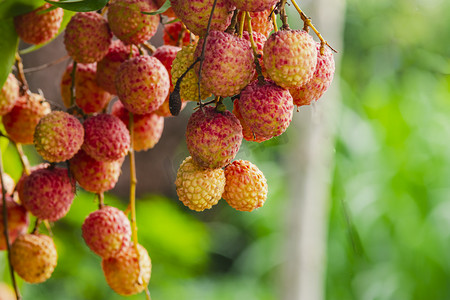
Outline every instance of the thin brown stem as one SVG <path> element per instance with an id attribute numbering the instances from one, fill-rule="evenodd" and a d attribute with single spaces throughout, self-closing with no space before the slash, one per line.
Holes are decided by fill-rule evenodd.
<path id="1" fill-rule="evenodd" d="M 27 156 L 25 155 L 21 144 L 13 142 L 14 145 L 19 156 L 21 163 L 23 167 L 23 173 L 28 176 L 31 172 L 30 169 L 30 165 Z"/>
<path id="2" fill-rule="evenodd" d="M 253 52 L 254 58 L 254 62 L 258 76 L 258 81 L 261 85 L 265 83 L 264 77 L 262 73 L 262 69 L 261 66 L 259 62 L 259 54 L 258 54 L 256 45 L 253 37 L 253 33 L 252 29 L 251 20 L 252 19 L 249 12 L 245 12 L 247 20 L 247 26 L 248 28 L 251 45 Z"/>
<path id="3" fill-rule="evenodd" d="M 77 63 L 76 61 L 73 61 L 71 76 L 70 96 L 70 107 L 72 107 L 75 103 L 75 99 L 76 97 L 75 92 L 76 94 L 75 85 L 75 79 L 76 75 Z"/>
<path id="4" fill-rule="evenodd" d="M 38 234 L 39 228 L 40 225 L 42 221 L 40 220 L 42 219 L 37 218 L 35 222 L 35 224 L 32 231 L 32 234 Z"/>
<path id="5" fill-rule="evenodd" d="M 282 30 L 289 30 L 290 28 L 287 20 L 288 18 L 286 12 L 285 5 L 286 7 L 287 0 L 281 0 L 279 6 L 280 14 L 280 18 L 282 22 Z"/>
<path id="6" fill-rule="evenodd" d="M 47 68 L 60 63 L 63 62 L 69 58 L 69 54 L 58 59 L 53 61 L 46 64 L 35 67 L 28 68 L 23 70 L 24 74 L 31 73 L 43 70 Z"/>
<path id="7" fill-rule="evenodd" d="M 228 27 L 226 30 L 227 33 L 234 34 L 236 30 L 237 21 L 238 21 L 239 10 L 237 9 L 236 8 L 233 12 L 233 14 L 230 25 Z"/>
<path id="8" fill-rule="evenodd" d="M 156 50 L 155 46 L 154 46 L 147 42 L 143 42 L 145 43 L 142 43 L 143 47 L 148 51 L 149 51 L 149 54 L 152 55 Z"/>
<path id="9" fill-rule="evenodd" d="M 16 53 L 15 57 L 16 61 L 16 65 L 18 72 L 18 78 L 21 84 L 20 93 L 22 95 L 24 95 L 29 89 L 29 88 L 24 72 L 23 63 L 22 59 L 19 54 L 20 53 Z"/>
<path id="10" fill-rule="evenodd" d="M 102 209 L 104 206 L 104 194 L 105 193 L 101 192 L 97 194 L 99 203 L 99 209 Z"/>
<path id="11" fill-rule="evenodd" d="M 1 151 L 0 152 L 0 176 L 1 182 L 2 188 L 1 186 L 2 201 L 3 223 L 3 232 L 5 239 L 7 248 L 7 252 L 8 262 L 10 273 L 12 283 L 15 293 L 17 300 L 22 300 L 17 284 L 15 277 L 14 269 L 11 262 L 11 246 L 9 238 L 8 221 L 8 215 L 6 199 L 6 193 L 4 181 L 4 176 Z"/>

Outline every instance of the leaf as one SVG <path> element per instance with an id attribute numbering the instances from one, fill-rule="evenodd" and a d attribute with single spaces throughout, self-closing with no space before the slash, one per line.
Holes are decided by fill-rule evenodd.
<path id="1" fill-rule="evenodd" d="M 74 11 L 64 10 L 64 14 L 62 22 L 58 32 L 56 36 L 49 41 L 48 42 L 37 45 L 33 45 L 27 48 L 20 50 L 19 53 L 21 55 L 29 53 L 37 50 L 41 48 L 49 43 L 59 36 L 59 35 L 66 27 L 68 23 L 72 17 L 75 13 Z"/>
<path id="2" fill-rule="evenodd" d="M 46 3 L 42 0 L 7 0 L 1 1 L 0 10 L 0 19 L 5 19 L 30 12 Z"/>
<path id="3" fill-rule="evenodd" d="M 15 61 L 15 54 L 17 50 L 19 40 L 16 32 L 14 28 L 13 18 L 6 19 L 0 20 L 0 31 L 2 36 L 0 40 L 0 87 L 2 87 L 7 78 L 9 73 L 11 72 L 11 68 Z"/>
<path id="4" fill-rule="evenodd" d="M 149 15 L 156 15 L 164 13 L 166 11 L 171 7 L 171 4 L 169 0 L 165 0 L 167 1 L 157 10 L 153 12 L 141 12 L 141 13 Z"/>
<path id="5" fill-rule="evenodd" d="M 63 9 L 78 12 L 83 12 L 96 11 L 103 8 L 106 4 L 107 4 L 108 0 L 72 0 L 62 1 L 58 2 L 49 0 L 44 0 L 47 2 L 55 6 L 63 8 Z"/>

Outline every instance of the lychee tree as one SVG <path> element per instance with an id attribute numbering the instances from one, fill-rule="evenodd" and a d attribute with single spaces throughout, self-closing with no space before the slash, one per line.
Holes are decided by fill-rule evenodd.
<path id="1" fill-rule="evenodd" d="M 154 1 L 144 0 L 78 0 L 56 1 L 8 0 L 0 4 L 0 29 L 5 34 L 0 43 L 2 51 L 0 77 L 0 109 L 4 130 L 0 136 L 15 145 L 23 166 L 23 175 L 15 189 L 8 189 L 6 175 L 1 164 L 3 233 L 10 264 L 11 276 L 17 299 L 21 297 L 15 281 L 15 272 L 27 282 L 42 282 L 50 277 L 56 265 L 57 253 L 49 231 L 49 222 L 55 222 L 66 215 L 75 197 L 76 185 L 97 195 L 98 209 L 87 216 L 82 227 L 84 240 L 91 250 L 102 258 L 102 266 L 107 283 L 117 294 L 130 295 L 145 292 L 146 298 L 151 299 L 147 286 L 151 276 L 151 261 L 147 251 L 138 241 L 136 213 L 136 175 L 135 152 L 149 150 L 157 143 L 163 130 L 164 117 L 177 116 L 187 101 L 197 103 L 186 129 L 186 141 L 190 155 L 180 165 L 175 183 L 179 201 L 191 209 L 198 211 L 210 209 L 222 199 L 237 210 L 250 212 L 263 206 L 267 198 L 268 184 L 262 172 L 251 161 L 235 160 L 243 139 L 258 143 L 269 140 L 284 133 L 293 118 L 294 106 L 308 105 L 319 99 L 331 83 L 334 71 L 332 49 L 294 0 L 290 0 L 304 23 L 303 30 L 290 30 L 285 7 L 288 1 L 264 0 L 241 1 L 233 0 L 206 0 L 194 2 L 186 0 Z M 66 52 L 72 61 L 61 79 L 61 88 L 64 110 L 46 101 L 44 95 L 29 90 L 20 55 L 39 49 L 63 32 Z M 130 190 L 128 207 L 124 212 L 104 203 L 104 193 L 115 186 L 126 154 L 130 163 Z M 22 150 L 21 144 L 31 144 L 48 164 L 31 167 Z M 157 49 L 148 41 L 156 32 L 158 26 L 164 26 L 167 44 Z M 30 233 L 25 232 L 28 222 L 25 211 L 33 215 L 36 221 Z M 9 221 L 11 211 L 21 215 L 19 224 Z M 18 39 L 33 45 L 18 51 Z M 226 102 L 235 104 L 233 112 L 227 111 Z M 45 224 L 49 235 L 41 233 L 41 224 Z M 310 28 L 317 35 L 317 43 L 309 33 Z M 277 17 L 283 25 L 278 30 Z"/>

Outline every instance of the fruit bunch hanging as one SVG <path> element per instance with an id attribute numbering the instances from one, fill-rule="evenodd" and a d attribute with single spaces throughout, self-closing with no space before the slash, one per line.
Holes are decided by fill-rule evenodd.
<path id="1" fill-rule="evenodd" d="M 72 61 L 60 80 L 62 102 L 67 109 L 52 108 L 43 95 L 29 91 L 19 53 L 15 54 L 16 70 L 7 76 L 0 93 L 0 113 L 5 131 L 0 134 L 15 145 L 24 168 L 23 176 L 17 184 L 0 168 L 2 192 L 0 249 L 7 250 L 14 284 L 14 271 L 27 282 L 38 283 L 49 279 L 57 263 L 57 252 L 51 236 L 39 232 L 41 223 L 55 222 L 66 215 L 75 197 L 76 185 L 98 195 L 98 209 L 87 216 L 82 226 L 82 235 L 88 247 L 102 258 L 102 266 L 107 284 L 120 295 L 131 295 L 145 291 L 150 298 L 147 286 L 151 276 L 151 260 L 145 248 L 138 243 L 135 203 L 136 181 L 134 151 L 145 151 L 154 147 L 162 135 L 165 117 L 177 116 L 189 100 L 197 104 L 185 129 L 187 146 L 190 154 L 179 167 L 175 182 L 178 199 L 192 210 L 201 211 L 212 208 L 221 198 L 237 210 L 250 212 L 264 205 L 269 188 L 263 173 L 252 162 L 235 159 L 243 140 L 261 143 L 284 133 L 292 120 L 295 106 L 308 105 L 319 99 L 331 84 L 335 67 L 331 48 L 294 0 L 290 1 L 304 22 L 303 30 L 291 30 L 287 21 L 286 8 L 287 0 L 166 0 L 112 0 L 50 2 L 32 11 L 16 14 L 13 22 L 16 34 L 26 43 L 43 46 L 63 31 L 65 48 Z M 128 208 L 124 211 L 104 204 L 103 193 L 114 187 L 119 177 L 122 164 L 128 154 L 130 161 L 130 196 Z M 22 149 L 21 144 L 32 144 L 46 163 L 30 167 Z M 156 48 L 148 42 L 159 27 L 163 25 L 165 45 Z M 29 213 L 36 217 L 36 225 L 28 233 Z M 70 22 L 61 26 L 66 13 L 71 15 Z M 225 101 L 232 101 L 233 111 L 227 111 Z M 317 43 L 309 33 L 311 28 L 317 36 Z M 279 16 L 282 26 L 278 29 L 276 20 Z"/>

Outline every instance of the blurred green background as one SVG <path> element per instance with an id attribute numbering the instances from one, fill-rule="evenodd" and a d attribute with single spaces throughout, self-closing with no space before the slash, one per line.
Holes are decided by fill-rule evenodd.
<path id="1" fill-rule="evenodd" d="M 347 0 L 345 20 L 344 47 L 337 55 L 341 61 L 335 83 L 340 85 L 343 103 L 339 106 L 333 186 L 330 191 L 325 295 L 328 300 L 399 300 L 450 299 L 450 2 L 442 0 L 387 0 L 369 1 Z M 237 212 L 222 202 L 212 210 L 201 214 L 187 210 L 175 198 L 156 195 L 141 196 L 137 205 L 140 242 L 147 248 L 153 261 L 153 269 L 150 289 L 153 299 L 256 299 L 261 300 L 280 299 L 280 266 L 290 258 L 283 257 L 284 220 L 287 207 L 287 180 L 280 161 L 284 152 L 292 150 L 282 137 L 259 145 L 244 143 L 238 157 L 251 160 L 264 172 L 269 184 L 269 199 L 263 208 L 250 214 Z M 88 250 L 81 237 L 81 225 L 87 214 L 96 209 L 93 195 L 80 191 L 68 215 L 52 227 L 59 255 L 58 265 L 51 280 L 39 285 L 20 283 L 24 299 L 125 299 L 110 290 L 103 277 L 99 258 Z M 9 146 L 4 155 L 5 168 L 16 180 L 20 175 L 21 169 L 14 150 Z M 105 203 L 125 208 L 127 201 L 108 194 Z M 4 281 L 9 282 L 5 256 L 0 254 L 0 268 Z M 127 299 L 145 299 L 142 294 Z M 179 153 L 186 152 L 181 144 Z M 32 149 L 26 149 L 33 159 Z M 296 134 L 290 129 L 287 136 Z"/>

